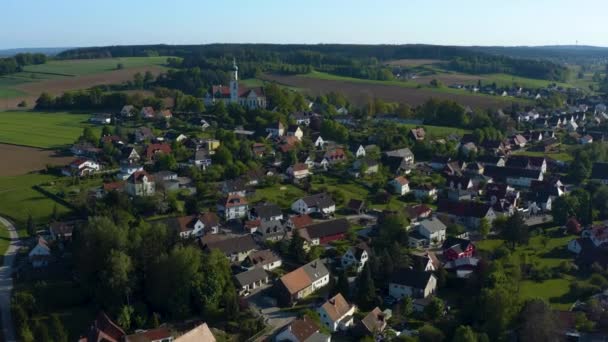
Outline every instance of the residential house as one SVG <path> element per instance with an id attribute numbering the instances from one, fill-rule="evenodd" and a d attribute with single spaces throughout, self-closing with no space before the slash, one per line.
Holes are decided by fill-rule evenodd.
<path id="1" fill-rule="evenodd" d="M 429 272 L 433 272 L 439 269 L 442 264 L 437 257 L 434 252 L 430 251 L 418 252 L 410 252 L 409 257 L 411 261 L 411 268 L 415 270 Z"/>
<path id="2" fill-rule="evenodd" d="M 218 212 L 222 213 L 226 221 L 246 217 L 249 207 L 246 198 L 241 196 L 237 194 L 238 195 L 229 195 L 218 203 Z"/>
<path id="3" fill-rule="evenodd" d="M 195 166 L 204 170 L 205 170 L 212 165 L 212 159 L 210 153 L 206 150 L 200 149 L 195 152 L 193 158 L 191 162 Z"/>
<path id="4" fill-rule="evenodd" d="M 368 336 L 375 336 L 383 333 L 387 326 L 387 322 L 391 317 L 390 310 L 386 310 L 385 312 L 381 311 L 380 308 L 376 307 L 365 316 L 361 321 L 359 325 L 359 330 L 361 335 Z"/>
<path id="5" fill-rule="evenodd" d="M 49 224 L 49 232 L 53 241 L 71 241 L 74 229 L 82 222 L 78 221 L 57 221 Z"/>
<path id="6" fill-rule="evenodd" d="M 318 135 L 313 135 L 313 145 L 318 148 L 323 148 L 326 142 L 325 141 L 320 134 Z"/>
<path id="7" fill-rule="evenodd" d="M 62 174 L 66 176 L 73 176 L 82 177 L 86 176 L 91 175 L 101 170 L 100 164 L 95 161 L 89 159 L 79 158 L 70 163 L 66 168 L 62 169 Z"/>
<path id="8" fill-rule="evenodd" d="M 275 124 L 265 129 L 269 137 L 274 138 L 282 137 L 285 133 L 285 127 L 280 121 Z"/>
<path id="9" fill-rule="evenodd" d="M 32 267 L 36 268 L 43 267 L 47 266 L 51 258 L 51 250 L 47 241 L 43 237 L 39 236 L 34 247 L 30 250 L 28 254 L 28 258 L 32 266 Z"/>
<path id="10" fill-rule="evenodd" d="M 100 312 L 89 328 L 89 330 L 79 337 L 78 342 L 122 342 L 126 334 L 124 330 L 110 319 L 104 312 Z"/>
<path id="11" fill-rule="evenodd" d="M 579 143 L 583 145 L 589 144 L 593 143 L 593 137 L 590 135 L 588 134 L 583 136 L 579 139 Z"/>
<path id="12" fill-rule="evenodd" d="M 255 267 L 262 268 L 268 271 L 275 269 L 282 266 L 282 260 L 280 256 L 279 256 L 270 249 L 255 251 L 248 255 L 247 259 L 245 260 L 245 264 L 251 267 Z"/>
<path id="13" fill-rule="evenodd" d="M 416 127 L 418 128 L 411 129 L 410 132 L 410 137 L 416 141 L 422 141 L 425 139 L 426 133 L 424 128 L 422 127 Z"/>
<path id="14" fill-rule="evenodd" d="M 354 151 L 355 158 L 359 158 L 367 156 L 366 155 L 366 151 L 363 145 L 358 145 Z"/>
<path id="15" fill-rule="evenodd" d="M 270 203 L 263 203 L 254 206 L 250 209 L 249 214 L 249 220 L 254 220 L 259 219 L 262 221 L 278 221 L 283 219 L 283 214 L 281 210 L 277 205 Z"/>
<path id="16" fill-rule="evenodd" d="M 296 163 L 288 168 L 287 171 L 288 176 L 292 179 L 298 181 L 296 180 L 301 180 L 308 177 L 310 174 L 308 165 L 304 163 Z"/>
<path id="17" fill-rule="evenodd" d="M 467 143 L 461 144 L 459 148 L 463 155 L 468 156 L 472 153 L 478 153 L 478 149 L 474 142 L 468 142 Z"/>
<path id="18" fill-rule="evenodd" d="M 512 168 L 526 169 L 533 170 L 539 170 L 543 173 L 547 173 L 547 162 L 546 158 L 542 157 L 535 157 L 519 155 L 513 155 L 508 158 L 506 162 L 505 167 Z"/>
<path id="19" fill-rule="evenodd" d="M 242 178 L 238 178 L 231 180 L 227 180 L 222 183 L 222 190 L 221 190 L 223 194 L 228 196 L 233 195 L 237 195 L 245 198 L 247 192 L 247 188 L 245 182 Z"/>
<path id="20" fill-rule="evenodd" d="M 234 276 L 235 282 L 237 286 L 238 294 L 241 296 L 248 296 L 250 292 L 263 286 L 264 285 L 269 283 L 269 276 L 267 272 L 264 268 L 254 268 L 243 272 L 239 273 Z"/>
<path id="21" fill-rule="evenodd" d="M 70 148 L 70 152 L 75 155 L 78 156 L 88 156 L 93 157 L 101 153 L 102 149 L 96 147 L 90 143 L 86 142 L 80 142 L 75 144 Z"/>
<path id="22" fill-rule="evenodd" d="M 445 240 L 446 236 L 446 225 L 437 218 L 436 217 L 424 219 L 418 222 L 415 228 L 418 233 L 428 240 L 430 244 L 440 244 Z"/>
<path id="23" fill-rule="evenodd" d="M 370 257 L 372 252 L 369 246 L 365 242 L 361 242 L 355 246 L 348 249 L 341 259 L 341 264 L 344 269 L 347 269 L 353 266 L 357 273 L 360 273 L 363 269 L 366 263 Z"/>
<path id="24" fill-rule="evenodd" d="M 349 173 L 353 176 L 357 178 L 363 176 L 379 173 L 379 162 L 371 158 L 364 157 L 354 161 Z"/>
<path id="25" fill-rule="evenodd" d="M 145 330 L 137 330 L 131 335 L 124 336 L 124 342 L 173 342 L 174 338 L 169 328 L 165 326 L 161 326 L 153 329 Z"/>
<path id="26" fill-rule="evenodd" d="M 301 141 L 304 134 L 302 129 L 301 129 L 299 125 L 289 125 L 287 129 L 286 134 L 288 136 L 293 136 L 297 138 L 297 139 Z"/>
<path id="27" fill-rule="evenodd" d="M 414 155 L 408 147 L 401 149 L 390 151 L 384 153 L 384 163 L 388 166 L 391 171 L 396 174 L 401 173 L 409 173 L 414 165 Z"/>
<path id="28" fill-rule="evenodd" d="M 512 139 L 513 145 L 514 145 L 520 148 L 524 148 L 526 145 L 528 141 L 527 140 L 524 136 L 520 134 L 515 134 Z"/>
<path id="29" fill-rule="evenodd" d="M 303 315 L 303 318 L 300 318 L 293 321 L 281 330 L 276 336 L 274 340 L 276 342 L 330 342 L 331 336 L 325 334 L 320 332 L 320 328 L 317 323 Z"/>
<path id="30" fill-rule="evenodd" d="M 135 141 L 138 142 L 150 141 L 156 138 L 151 128 L 147 127 L 138 127 L 134 132 Z"/>
<path id="31" fill-rule="evenodd" d="M 417 185 L 410 187 L 410 191 L 414 194 L 414 197 L 418 200 L 427 200 L 425 199 L 435 200 L 437 197 L 438 192 L 436 187 L 435 186 L 431 184 L 426 183 L 424 184 Z"/>
<path id="32" fill-rule="evenodd" d="M 330 163 L 328 164 L 334 164 L 342 162 L 346 160 L 346 156 L 345 152 L 343 148 L 334 148 L 336 149 L 331 149 L 326 152 L 323 157 L 325 159 Z"/>
<path id="33" fill-rule="evenodd" d="M 166 143 L 151 143 L 153 144 L 148 144 L 146 147 L 146 157 L 148 161 L 154 161 L 158 160 L 159 156 L 172 154 L 172 150 L 170 145 Z"/>
<path id="34" fill-rule="evenodd" d="M 437 278 L 430 272 L 417 271 L 408 269 L 403 269 L 401 270 L 397 270 L 391 277 L 389 281 L 389 295 L 394 298 L 399 300 L 405 297 L 420 298 L 426 298 L 436 292 L 437 286 Z"/>
<path id="35" fill-rule="evenodd" d="M 350 199 L 346 206 L 346 209 L 352 213 L 356 214 L 357 215 L 361 215 L 365 210 L 365 203 L 363 200 L 355 199 Z"/>
<path id="36" fill-rule="evenodd" d="M 475 247 L 473 243 L 469 240 L 452 237 L 448 237 L 444 242 L 442 246 L 443 254 L 445 259 L 449 261 L 467 257 L 472 257 L 475 252 Z"/>
<path id="37" fill-rule="evenodd" d="M 319 115 L 315 113 L 310 111 L 298 111 L 300 112 L 295 112 L 291 114 L 291 116 L 295 121 L 297 125 L 304 126 L 309 126 L 312 118 L 316 116 L 318 116 Z"/>
<path id="38" fill-rule="evenodd" d="M 186 238 L 199 237 L 204 235 L 205 226 L 203 222 L 198 215 L 190 215 L 188 216 L 184 216 L 169 218 L 164 220 L 167 227 L 174 230 L 178 232 L 179 236 L 184 239 Z"/>
<path id="39" fill-rule="evenodd" d="M 493 179 L 494 182 L 501 182 L 512 186 L 521 187 L 530 187 L 533 181 L 542 181 L 544 177 L 542 170 L 527 169 L 508 167 L 504 167 L 486 166 L 485 168 L 484 175 Z"/>
<path id="40" fill-rule="evenodd" d="M 121 110 L 120 113 L 121 116 L 126 117 L 130 117 L 134 115 L 135 111 L 135 107 L 132 105 L 124 105 Z"/>
<path id="41" fill-rule="evenodd" d="M 328 244 L 330 242 L 343 239 L 350 228 L 350 222 L 345 218 L 339 218 L 341 219 L 330 220 L 308 225 L 298 231 L 303 238 L 312 246 Z"/>
<path id="42" fill-rule="evenodd" d="M 402 176 L 398 176 L 390 181 L 389 184 L 392 190 L 392 192 L 398 195 L 402 196 L 408 193 L 409 193 L 410 189 L 409 184 L 409 180 L 406 178 Z"/>
<path id="43" fill-rule="evenodd" d="M 129 176 L 126 182 L 126 186 L 125 191 L 131 196 L 150 196 L 154 194 L 156 189 L 156 185 L 155 182 L 149 174 L 145 171 L 137 171 Z"/>
<path id="44" fill-rule="evenodd" d="M 152 119 L 156 117 L 156 112 L 153 107 L 148 106 L 141 108 L 140 115 L 145 119 Z"/>
<path id="45" fill-rule="evenodd" d="M 410 222 L 416 222 L 423 219 L 430 217 L 432 213 L 432 209 L 431 208 L 424 204 L 419 204 L 415 205 L 411 205 L 405 208 L 405 213 Z"/>
<path id="46" fill-rule="evenodd" d="M 213 334 L 206 323 L 202 323 L 193 329 L 180 336 L 176 337 L 174 342 L 217 342 Z"/>
<path id="47" fill-rule="evenodd" d="M 304 298 L 329 284 L 330 273 L 321 260 L 315 260 L 281 277 L 277 283 L 278 292 L 282 300 L 286 303 L 292 303 Z"/>
<path id="48" fill-rule="evenodd" d="M 89 119 L 89 122 L 93 124 L 102 125 L 106 125 L 110 124 L 112 120 L 112 116 L 109 114 L 95 114 L 94 116 Z"/>
<path id="49" fill-rule="evenodd" d="M 320 193 L 318 194 L 310 195 L 299 199 L 294 202 L 291 206 L 292 211 L 302 214 L 306 214 L 319 213 L 324 216 L 331 215 L 335 212 L 336 208 L 335 203 L 329 194 L 325 193 Z"/>
<path id="50" fill-rule="evenodd" d="M 440 201 L 437 212 L 446 219 L 454 223 L 460 224 L 472 229 L 478 229 L 481 221 L 483 219 L 487 220 L 490 224 L 496 219 L 496 214 L 491 205 L 487 203 L 469 202 L 462 202 Z"/>
<path id="51" fill-rule="evenodd" d="M 159 119 L 163 119 L 168 120 L 172 118 L 173 116 L 172 112 L 170 110 L 166 109 L 165 109 L 157 112 L 156 113 L 156 118 Z"/>
<path id="52" fill-rule="evenodd" d="M 290 217 L 289 216 L 288 223 L 289 227 L 293 230 L 297 230 L 305 227 L 313 223 L 313 219 L 307 214 L 297 214 L 299 215 L 294 215 Z"/>
<path id="53" fill-rule="evenodd" d="M 219 218 L 216 213 L 207 211 L 199 215 L 198 219 L 202 222 L 205 234 L 218 234 L 219 232 L 220 226 L 220 222 Z"/>
<path id="54" fill-rule="evenodd" d="M 354 314 L 357 306 L 348 303 L 341 293 L 339 293 L 326 301 L 317 311 L 323 325 L 332 332 L 344 331 L 353 326 L 354 320 Z"/>
<path id="55" fill-rule="evenodd" d="M 206 236 L 199 239 L 203 249 L 210 251 L 214 249 L 217 249 L 229 258 L 231 262 L 240 263 L 244 261 L 250 254 L 259 249 L 259 247 L 251 235 L 236 236 L 238 237 L 212 239 L 206 240 Z M 216 237 L 215 235 L 210 237 Z"/>

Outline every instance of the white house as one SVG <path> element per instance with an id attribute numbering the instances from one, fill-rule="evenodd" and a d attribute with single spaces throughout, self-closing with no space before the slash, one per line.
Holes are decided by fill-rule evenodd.
<path id="1" fill-rule="evenodd" d="M 51 255 L 51 251 L 49 246 L 46 240 L 42 237 L 38 237 L 37 244 L 29 251 L 28 257 L 30 262 L 34 268 L 43 267 L 48 265 Z"/>
<path id="2" fill-rule="evenodd" d="M 331 336 L 321 333 L 318 324 L 305 316 L 303 318 L 294 320 L 279 332 L 274 339 L 275 342 L 304 342 L 308 341 L 323 342 L 330 342 Z"/>
<path id="3" fill-rule="evenodd" d="M 135 107 L 132 105 L 126 105 L 122 107 L 120 114 L 124 117 L 130 117 L 134 115 L 135 111 Z"/>
<path id="4" fill-rule="evenodd" d="M 239 195 L 229 195 L 226 199 L 218 204 L 218 211 L 223 213 L 226 220 L 228 220 L 246 217 L 249 209 L 247 200 L 243 197 Z"/>
<path id="5" fill-rule="evenodd" d="M 359 145 L 359 146 L 354 153 L 356 158 L 366 157 L 366 151 L 363 145 Z"/>
<path id="6" fill-rule="evenodd" d="M 340 330 L 344 331 L 353 326 L 354 320 L 353 316 L 357 307 L 348 303 L 342 294 L 338 293 L 337 295 L 331 298 L 320 307 L 317 311 L 319 314 L 322 324 L 332 332 L 336 332 Z"/>
<path id="7" fill-rule="evenodd" d="M 126 187 L 125 191 L 132 196 L 152 196 L 155 192 L 155 183 L 152 177 L 145 171 L 138 171 L 130 175 L 126 183 Z"/>
<path id="8" fill-rule="evenodd" d="M 100 171 L 101 167 L 99 163 L 89 159 L 77 159 L 69 164 L 67 168 L 62 169 L 62 174 L 66 176 L 76 176 L 80 177 L 90 175 Z"/>
<path id="9" fill-rule="evenodd" d="M 280 121 L 272 126 L 266 128 L 265 130 L 271 138 L 272 137 L 280 137 L 284 135 L 285 133 L 285 127 Z"/>
<path id="10" fill-rule="evenodd" d="M 395 299 L 399 300 L 405 297 L 422 298 L 426 298 L 437 291 L 437 278 L 430 272 L 418 271 L 407 269 L 399 270 L 394 273 L 389 282 L 389 295 Z"/>
<path id="11" fill-rule="evenodd" d="M 341 259 L 342 268 L 347 269 L 353 266 L 356 270 L 359 274 L 363 269 L 370 256 L 371 251 L 368 245 L 363 242 L 356 246 L 348 249 Z"/>
<path id="12" fill-rule="evenodd" d="M 423 185 L 416 186 L 411 188 L 411 190 L 414 195 L 416 199 L 424 199 L 428 198 L 433 200 L 437 198 L 437 189 L 435 186 L 428 184 L 421 184 Z"/>
<path id="13" fill-rule="evenodd" d="M 304 134 L 302 129 L 297 125 L 290 125 L 287 130 L 286 133 L 287 136 L 293 136 L 297 138 L 297 139 L 301 141 Z"/>
<path id="14" fill-rule="evenodd" d="M 325 144 L 325 140 L 323 139 L 321 135 L 318 135 L 314 140 L 313 142 L 314 146 L 318 148 L 322 148 Z"/>
<path id="15" fill-rule="evenodd" d="M 293 179 L 298 180 L 303 179 L 309 176 L 309 174 L 310 174 L 308 165 L 304 163 L 296 163 L 295 165 L 291 166 L 287 169 L 287 174 Z"/>
<path id="16" fill-rule="evenodd" d="M 402 176 L 398 176 L 390 181 L 389 184 L 395 194 L 403 196 L 404 195 L 410 192 L 409 181 L 408 179 Z"/>
<path id="17" fill-rule="evenodd" d="M 329 194 L 324 193 L 320 193 L 301 198 L 296 201 L 291 205 L 291 209 L 295 212 L 301 214 L 320 213 L 324 215 L 330 215 L 334 213 L 336 209 L 335 203 Z"/>
<path id="18" fill-rule="evenodd" d="M 446 230 L 447 228 L 445 224 L 435 217 L 431 218 L 428 218 L 421 221 L 417 224 L 416 228 L 419 234 L 423 236 L 428 239 L 431 244 L 438 244 L 443 243 L 446 237 Z"/>

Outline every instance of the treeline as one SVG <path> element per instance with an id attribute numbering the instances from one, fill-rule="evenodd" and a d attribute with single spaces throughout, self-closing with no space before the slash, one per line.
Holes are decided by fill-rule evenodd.
<path id="1" fill-rule="evenodd" d="M 449 68 L 457 71 L 474 74 L 503 73 L 533 78 L 557 81 L 566 81 L 569 75 L 569 69 L 564 66 L 548 61 L 521 59 L 512 58 L 504 56 L 476 55 L 477 56 L 457 57 L 453 59 L 447 64 Z"/>
<path id="2" fill-rule="evenodd" d="M 105 93 L 99 88 L 93 88 L 89 90 L 72 91 L 66 92 L 59 96 L 54 97 L 47 93 L 42 93 L 36 101 L 36 110 L 79 110 L 102 109 L 113 109 L 117 110 L 121 108 L 125 105 L 132 105 L 136 107 L 150 106 L 157 110 L 162 109 L 163 105 L 162 99 L 155 97 L 145 97 L 138 93 L 131 95 L 119 92 Z"/>
<path id="3" fill-rule="evenodd" d="M 46 63 L 47 58 L 46 55 L 39 53 L 23 53 L 12 56 L 14 57 L 2 58 L 0 60 L 0 75 L 5 75 L 22 71 L 22 67 L 29 65 L 42 64 Z"/>

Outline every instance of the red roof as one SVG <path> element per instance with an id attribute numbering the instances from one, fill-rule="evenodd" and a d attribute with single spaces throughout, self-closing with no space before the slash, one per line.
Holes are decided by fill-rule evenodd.
<path id="1" fill-rule="evenodd" d="M 142 180 L 144 176 L 150 179 L 150 175 L 145 171 L 138 171 L 129 176 L 128 181 L 132 183 L 135 183 L 142 182 Z"/>
<path id="2" fill-rule="evenodd" d="M 226 200 L 226 202 L 225 207 L 228 208 L 245 205 L 247 205 L 247 200 L 243 197 L 239 195 L 229 195 Z"/>
<path id="3" fill-rule="evenodd" d="M 303 171 L 308 170 L 308 165 L 307 165 L 303 163 L 295 163 L 292 168 L 293 172 Z"/>
<path id="4" fill-rule="evenodd" d="M 103 185 L 103 189 L 105 192 L 109 192 L 122 189 L 124 186 L 124 181 L 116 181 L 118 182 L 104 183 Z"/>
<path id="5" fill-rule="evenodd" d="M 171 146 L 169 144 L 163 143 L 159 143 L 161 144 L 149 144 L 146 148 L 146 155 L 148 159 L 152 159 L 156 153 L 160 153 L 169 154 L 172 152 Z"/>
<path id="6" fill-rule="evenodd" d="M 306 215 L 300 215 L 292 216 L 290 219 L 295 229 L 299 229 L 309 225 L 313 223 L 312 219 L 309 215 L 305 214 Z"/>

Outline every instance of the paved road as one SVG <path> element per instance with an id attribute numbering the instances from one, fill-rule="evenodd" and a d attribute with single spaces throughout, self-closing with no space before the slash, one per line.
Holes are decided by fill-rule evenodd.
<path id="1" fill-rule="evenodd" d="M 4 262 L 0 269 L 0 313 L 2 320 L 2 333 L 5 342 L 16 342 L 15 332 L 10 312 L 10 302 L 13 285 L 12 278 L 12 266 L 15 258 L 19 243 L 18 234 L 14 225 L 4 218 L 0 217 L 0 223 L 7 227 L 11 241 L 9 247 L 4 256 Z M 0 225 L 0 230 L 5 228 Z"/>
<path id="2" fill-rule="evenodd" d="M 263 336 L 259 337 L 256 341 L 262 341 L 266 340 L 280 329 L 292 322 L 297 316 L 295 312 L 287 311 L 283 311 L 278 307 L 275 299 L 270 294 L 271 288 L 267 288 L 257 292 L 248 297 L 248 301 L 253 308 L 254 312 L 261 315 L 265 318 L 265 323 L 272 328 Z"/>

